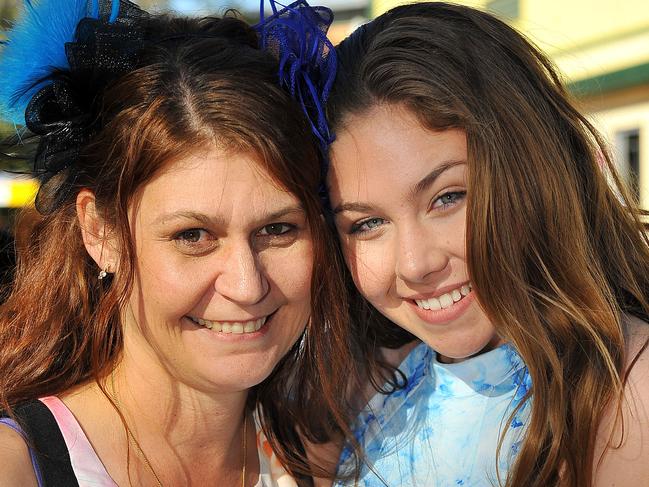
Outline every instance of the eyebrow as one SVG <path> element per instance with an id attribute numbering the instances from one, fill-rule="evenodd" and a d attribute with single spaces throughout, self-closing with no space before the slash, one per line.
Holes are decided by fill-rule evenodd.
<path id="1" fill-rule="evenodd" d="M 305 209 L 300 205 L 295 205 L 293 206 L 289 206 L 281 209 L 268 215 L 265 215 L 263 219 L 266 220 L 273 220 L 278 219 L 291 214 L 300 213 L 305 213 Z"/>
<path id="2" fill-rule="evenodd" d="M 433 170 L 415 185 L 410 192 L 410 197 L 413 198 L 417 196 L 429 188 L 442 173 L 458 165 L 466 164 L 466 160 L 450 160 L 441 164 Z"/>
<path id="3" fill-rule="evenodd" d="M 354 212 L 364 213 L 372 211 L 373 207 L 369 205 L 364 203 L 353 202 L 351 203 L 346 203 L 336 206 L 333 210 L 333 214 L 338 214 L 345 211 Z"/>
<path id="4" fill-rule="evenodd" d="M 188 220 L 197 221 L 203 224 L 207 225 L 226 226 L 226 221 L 218 216 L 210 216 L 206 214 L 189 210 L 180 210 L 173 212 L 164 214 L 155 219 L 153 223 L 154 225 L 161 224 L 165 224 L 171 221 L 180 220 Z M 305 213 L 304 208 L 300 205 L 292 205 L 280 209 L 269 214 L 263 215 L 258 219 L 268 221 L 278 219 L 291 214 L 298 213 Z"/>
<path id="5" fill-rule="evenodd" d="M 431 186 L 441 174 L 455 166 L 466 164 L 466 160 L 451 160 L 444 162 L 430 172 L 411 189 L 409 197 L 414 198 L 423 192 Z M 354 212 L 365 213 L 373 211 L 374 207 L 367 203 L 359 202 L 352 202 L 348 203 L 344 203 L 335 207 L 332 213 L 336 214 L 347 211 Z"/>
<path id="6" fill-rule="evenodd" d="M 191 220 L 200 222 L 204 224 L 223 223 L 223 219 L 216 217 L 217 218 L 210 217 L 202 213 L 189 210 L 181 210 L 163 214 L 154 220 L 153 225 L 164 224 L 177 220 Z"/>

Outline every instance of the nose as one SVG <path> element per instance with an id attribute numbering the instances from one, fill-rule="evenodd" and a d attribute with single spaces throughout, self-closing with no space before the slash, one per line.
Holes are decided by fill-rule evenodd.
<path id="1" fill-rule="evenodd" d="M 222 268 L 215 280 L 215 290 L 227 299 L 242 305 L 252 305 L 258 303 L 268 294 L 270 286 L 266 276 L 250 243 L 246 242 L 232 242 L 221 249 Z"/>
<path id="2" fill-rule="evenodd" d="M 433 232 L 426 232 L 417 226 L 413 226 L 399 233 L 396 245 L 396 276 L 407 283 L 425 283 L 438 272 L 444 269 L 448 265 L 449 256 L 442 245 L 438 244 L 439 236 L 430 235 Z"/>

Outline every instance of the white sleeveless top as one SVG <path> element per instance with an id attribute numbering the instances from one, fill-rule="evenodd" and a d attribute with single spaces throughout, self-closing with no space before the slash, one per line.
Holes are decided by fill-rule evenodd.
<path id="1" fill-rule="evenodd" d="M 52 413 L 60 429 L 69 452 L 72 467 L 80 487 L 118 487 L 115 481 L 111 478 L 73 414 L 60 399 L 54 396 L 50 396 L 39 399 Z M 287 473 L 273 452 L 270 445 L 259 424 L 258 418 L 255 413 L 254 419 L 256 430 L 256 438 L 260 469 L 259 481 L 254 487 L 297 487 L 295 480 Z"/>

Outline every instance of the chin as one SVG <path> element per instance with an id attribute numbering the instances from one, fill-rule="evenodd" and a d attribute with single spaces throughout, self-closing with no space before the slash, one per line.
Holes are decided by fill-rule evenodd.
<path id="1" fill-rule="evenodd" d="M 438 339 L 429 339 L 421 338 L 425 343 L 438 353 L 440 361 L 453 362 L 458 362 L 489 351 L 499 346 L 503 341 L 496 335 L 492 334 L 477 340 L 476 339 L 468 340 L 464 339 L 456 340 L 448 340 L 442 341 Z"/>
<path id="2" fill-rule="evenodd" d="M 270 374 L 249 374 L 233 373 L 227 376 L 220 375 L 207 378 L 206 382 L 210 384 L 208 387 L 216 392 L 223 393 L 228 393 L 248 390 L 262 383 Z"/>

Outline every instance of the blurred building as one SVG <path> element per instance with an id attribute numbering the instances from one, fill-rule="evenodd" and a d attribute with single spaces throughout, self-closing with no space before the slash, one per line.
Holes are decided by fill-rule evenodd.
<path id="1" fill-rule="evenodd" d="M 555 63 L 563 74 L 568 87 L 576 97 L 582 111 L 588 115 L 610 143 L 619 169 L 636 193 L 642 206 L 649 209 L 649 3 L 645 0 L 625 0 L 621 2 L 601 0 L 455 0 L 455 2 L 491 11 L 509 22 L 543 50 Z M 371 16 L 374 17 L 403 2 L 392 0 L 372 0 Z"/>
<path id="2" fill-rule="evenodd" d="M 636 193 L 643 207 L 649 209 L 649 7 L 646 0 L 627 0 L 620 2 L 601 0 L 456 0 L 456 2 L 488 10 L 500 16 L 522 32 L 552 58 L 564 76 L 568 86 L 577 98 L 581 109 L 589 116 L 611 144 L 619 169 Z M 336 21 L 330 30 L 331 41 L 337 43 L 368 19 L 376 16 L 401 2 L 397 0 L 327 0 L 320 2 L 310 1 L 314 4 L 324 4 L 334 9 Z M 252 12 L 258 4 L 255 0 L 135 0 L 144 7 L 171 8 L 200 4 L 214 8 L 218 5 L 234 4 L 244 11 Z M 0 19 L 6 28 L 7 19 L 12 19 L 21 0 L 0 0 Z"/>
<path id="3" fill-rule="evenodd" d="M 337 44 L 350 34 L 359 26 L 368 21 L 368 17 L 370 14 L 371 4 L 371 0 L 308 0 L 311 5 L 325 5 L 333 10 L 334 14 L 334 22 L 328 32 L 328 36 L 334 45 Z"/>

